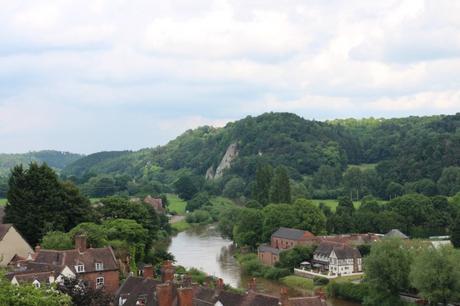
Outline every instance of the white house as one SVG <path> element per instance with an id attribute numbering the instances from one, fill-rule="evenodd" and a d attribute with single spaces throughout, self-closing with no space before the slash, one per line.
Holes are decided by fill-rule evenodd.
<path id="1" fill-rule="evenodd" d="M 321 242 L 315 251 L 313 257 L 313 267 L 317 268 L 323 271 L 328 271 L 328 275 L 343 275 L 362 272 L 362 257 L 358 249 L 341 243 L 327 242 Z"/>

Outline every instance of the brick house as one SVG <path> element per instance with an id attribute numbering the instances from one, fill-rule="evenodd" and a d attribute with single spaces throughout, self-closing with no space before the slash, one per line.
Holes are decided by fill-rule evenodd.
<path id="1" fill-rule="evenodd" d="M 273 233 L 271 237 L 271 241 L 270 245 L 263 245 L 259 246 L 258 251 L 258 257 L 261 262 L 267 265 L 274 265 L 279 259 L 280 253 L 284 250 L 290 249 L 298 245 L 308 245 L 315 244 L 317 240 L 315 235 L 308 231 L 282 227 L 281 226 L 278 230 Z"/>
<path id="2" fill-rule="evenodd" d="M 170 261 L 166 261 L 162 269 L 161 280 L 153 278 L 154 274 L 150 270 L 152 266 L 144 267 L 143 277 L 128 277 L 116 293 L 115 302 L 115 306 L 228 306 L 326 306 L 324 299 L 318 296 L 314 297 L 310 297 L 290 298 L 286 289 L 283 288 L 279 297 L 264 294 L 256 292 L 256 283 L 254 278 L 250 283 L 249 288 L 246 293 L 237 293 L 224 290 L 224 283 L 222 279 L 217 279 L 214 288 L 207 286 L 200 286 L 196 283 L 192 283 L 190 277 L 185 277 L 179 280 L 174 278 L 175 271 Z"/>
<path id="3" fill-rule="evenodd" d="M 0 267 L 5 267 L 13 261 L 24 259 L 28 257 L 34 251 L 31 247 L 27 242 L 15 228 L 12 224 L 0 224 Z"/>

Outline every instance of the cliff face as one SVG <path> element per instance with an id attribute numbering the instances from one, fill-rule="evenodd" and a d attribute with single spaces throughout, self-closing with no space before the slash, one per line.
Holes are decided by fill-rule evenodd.
<path id="1" fill-rule="evenodd" d="M 213 167 L 209 168 L 206 173 L 206 179 L 217 179 L 222 177 L 223 175 L 224 170 L 229 169 L 231 166 L 232 161 L 238 156 L 238 151 L 237 144 L 233 143 L 227 148 L 226 152 L 217 168 L 216 167 L 215 173 Z"/>

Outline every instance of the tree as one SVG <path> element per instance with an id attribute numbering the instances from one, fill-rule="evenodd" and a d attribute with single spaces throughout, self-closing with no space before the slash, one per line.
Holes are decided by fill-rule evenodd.
<path id="1" fill-rule="evenodd" d="M 63 232 L 57 231 L 51 231 L 53 232 L 48 232 L 43 238 L 41 242 L 41 247 L 45 249 L 49 249 L 62 250 L 72 249 L 73 245 L 73 242 L 69 235 Z"/>
<path id="2" fill-rule="evenodd" d="M 286 170 L 284 166 L 280 166 L 275 169 L 273 178 L 271 182 L 270 191 L 270 203 L 291 203 L 291 194 L 289 177 Z"/>
<path id="3" fill-rule="evenodd" d="M 55 172 L 45 164 L 39 165 L 32 162 L 27 170 L 20 166 L 16 166 L 12 171 L 9 179 L 8 202 L 5 209 L 5 222 L 13 223 L 30 244 L 36 244 L 43 236 L 46 232 L 54 230 L 67 231 L 81 222 L 88 220 L 91 216 L 92 209 L 89 200 L 81 195 L 76 187 L 70 182 L 64 183 L 60 182 Z"/>
<path id="4" fill-rule="evenodd" d="M 396 306 L 404 304 L 399 296 L 400 292 L 406 290 L 409 286 L 409 275 L 411 262 L 411 258 L 409 252 L 404 247 L 401 240 L 395 239 L 388 239 L 377 242 L 372 245 L 370 255 L 364 261 L 364 266 L 366 273 L 366 281 L 369 287 L 369 294 L 365 297 L 364 305 L 369 306 Z"/>
<path id="5" fill-rule="evenodd" d="M 242 208 L 239 214 L 238 219 L 233 229 L 233 233 L 234 241 L 239 245 L 244 246 L 248 246 L 254 249 L 257 245 L 261 238 L 262 234 L 262 215 L 260 211 L 254 209 Z"/>
<path id="6" fill-rule="evenodd" d="M 200 192 L 195 195 L 191 200 L 187 201 L 186 210 L 190 212 L 194 212 L 193 211 L 201 208 L 207 206 L 211 206 L 210 198 L 208 194 L 205 192 Z"/>
<path id="7" fill-rule="evenodd" d="M 243 195 L 245 186 L 244 180 L 239 177 L 235 177 L 231 179 L 225 184 L 223 191 L 223 195 L 226 197 L 233 198 L 237 198 Z"/>
<path id="8" fill-rule="evenodd" d="M 220 213 L 218 227 L 219 231 L 224 238 L 234 239 L 233 238 L 233 230 L 234 226 L 237 222 L 240 214 L 240 208 L 231 207 L 227 208 L 226 208 Z"/>
<path id="9" fill-rule="evenodd" d="M 101 226 L 97 224 L 90 222 L 86 222 L 78 225 L 72 229 L 70 231 L 68 234 L 71 239 L 74 239 L 74 236 L 83 234 L 87 236 L 87 244 L 95 248 L 99 247 L 103 247 L 108 245 L 108 241 L 107 234 Z"/>
<path id="10" fill-rule="evenodd" d="M 386 197 L 391 200 L 393 198 L 403 195 L 404 191 L 404 187 L 400 184 L 395 182 L 391 182 L 387 185 L 386 192 Z"/>
<path id="11" fill-rule="evenodd" d="M 297 226 L 298 222 L 298 213 L 294 210 L 292 205 L 288 204 L 270 204 L 263 208 L 262 212 L 263 220 L 263 229 L 262 233 L 261 241 L 268 241 L 274 231 L 280 227 L 287 227 L 292 228 Z"/>
<path id="12" fill-rule="evenodd" d="M 267 164 L 263 165 L 259 164 L 256 171 L 256 175 L 254 187 L 253 192 L 253 198 L 264 206 L 268 204 L 270 199 L 270 189 L 271 183 L 273 176 L 273 170 L 271 166 Z"/>
<path id="13" fill-rule="evenodd" d="M 309 246 L 298 245 L 293 248 L 282 252 L 280 254 L 279 260 L 276 265 L 277 267 L 289 269 L 292 273 L 294 268 L 298 267 L 301 262 L 306 261 L 312 259 L 315 247 Z"/>
<path id="14" fill-rule="evenodd" d="M 184 200 L 190 200 L 198 191 L 198 190 L 190 176 L 185 175 L 185 176 L 180 177 L 174 184 L 175 189 L 180 198 Z"/>
<path id="15" fill-rule="evenodd" d="M 460 167 L 451 166 L 443 169 L 442 174 L 437 183 L 439 191 L 443 194 L 449 196 L 455 195 L 458 192 L 460 192 Z"/>
<path id="16" fill-rule="evenodd" d="M 72 278 L 64 277 L 62 281 L 63 282 L 59 282 L 56 289 L 63 294 L 65 294 L 71 298 L 72 305 L 77 306 L 110 306 L 113 300 L 112 296 L 104 292 L 103 289 L 94 289 L 93 287 L 82 284 L 82 281 L 76 278 Z"/>
<path id="17" fill-rule="evenodd" d="M 350 195 L 350 199 L 353 199 L 354 196 L 356 200 L 359 200 L 363 190 L 364 181 L 364 177 L 362 172 L 360 168 L 356 167 L 349 167 L 345 172 L 343 176 L 343 182 L 345 189 Z"/>
<path id="18" fill-rule="evenodd" d="M 450 247 L 443 247 L 439 249 L 431 248 L 426 248 L 419 255 L 415 257 L 414 261 L 411 267 L 410 278 L 413 287 L 415 287 L 423 298 L 429 301 L 430 305 L 437 305 L 441 304 L 446 306 L 460 297 L 460 268 L 458 264 L 460 260 L 460 253 L 454 250 Z"/>
<path id="19" fill-rule="evenodd" d="M 71 298 L 67 295 L 61 293 L 54 290 L 49 290 L 45 287 L 37 288 L 31 285 L 22 285 L 20 286 L 14 285 L 2 275 L 0 278 L 0 305 L 17 306 L 35 306 L 39 305 L 54 306 L 71 306 Z"/>
<path id="20" fill-rule="evenodd" d="M 457 217 L 451 227 L 450 233 L 451 235 L 451 241 L 454 247 L 456 248 L 460 248 L 460 216 L 457 216 Z"/>
<path id="21" fill-rule="evenodd" d="M 326 229 L 326 218 L 320 208 L 319 208 L 309 201 L 305 199 L 299 199 L 294 202 L 293 208 L 298 221 L 295 227 L 299 229 L 307 230 L 315 234 L 321 234 L 325 233 Z"/>

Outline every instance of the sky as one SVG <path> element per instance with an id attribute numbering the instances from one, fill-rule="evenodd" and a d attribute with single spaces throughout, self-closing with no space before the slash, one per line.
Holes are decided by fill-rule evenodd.
<path id="1" fill-rule="evenodd" d="M 52 149 L 82 153 L 89 153 L 106 150 L 133 150 L 165 144 L 186 130 L 203 125 L 224 126 L 227 122 L 270 111 L 295 113 L 307 119 L 323 120 L 336 118 L 397 117 L 416 115 L 453 114 L 460 111 L 460 1 L 430 1 L 238 0 L 0 0 L 0 152 L 25 152 L 33 150 Z"/>

